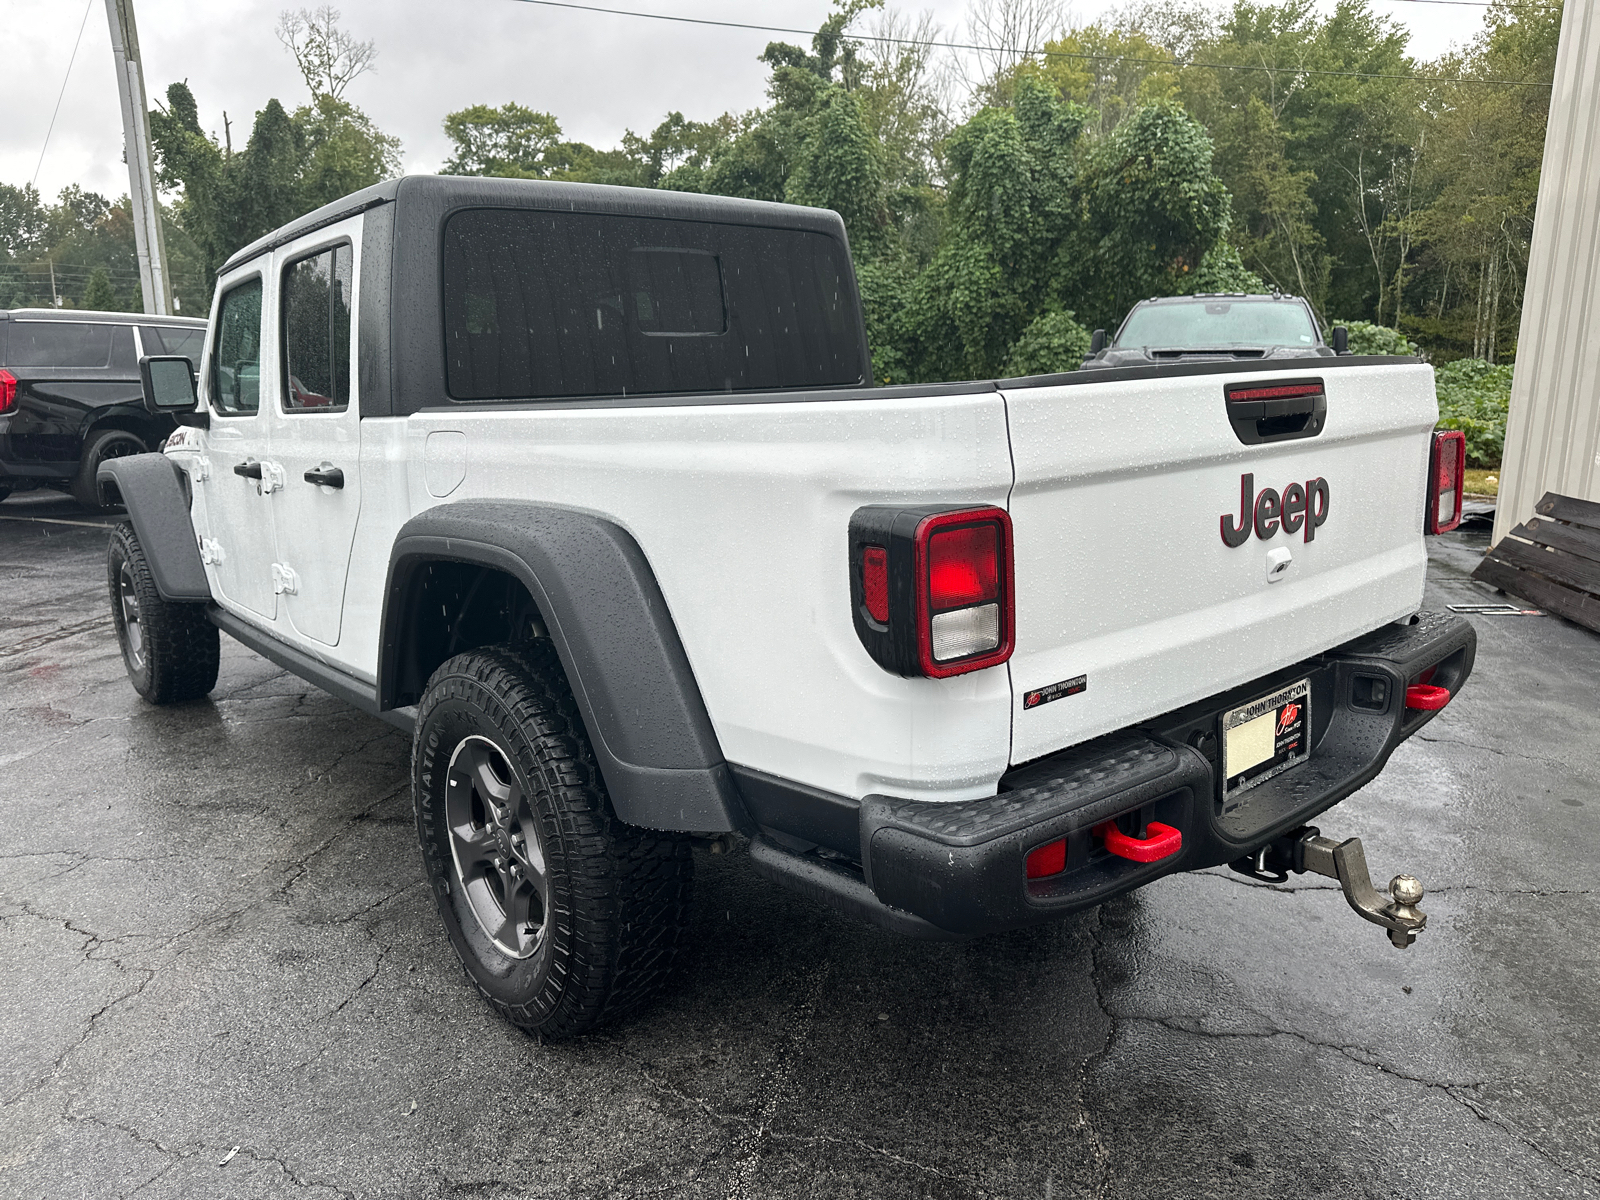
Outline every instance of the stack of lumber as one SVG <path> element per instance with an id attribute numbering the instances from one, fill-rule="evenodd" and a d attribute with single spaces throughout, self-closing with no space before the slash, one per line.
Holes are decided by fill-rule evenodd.
<path id="1" fill-rule="evenodd" d="M 1473 573 L 1473 577 L 1600 633 L 1600 504 L 1547 492 L 1534 508 L 1539 515 L 1518 526 L 1488 551 L 1484 560 Z"/>

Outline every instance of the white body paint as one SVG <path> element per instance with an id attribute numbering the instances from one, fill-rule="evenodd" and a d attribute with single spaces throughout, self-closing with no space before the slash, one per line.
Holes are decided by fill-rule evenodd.
<path id="1" fill-rule="evenodd" d="M 870 793 L 953 800 L 992 795 L 1006 767 L 1147 719 L 1262 676 L 1417 610 L 1426 566 L 1421 528 L 1429 439 L 1436 412 L 1431 368 L 1412 364 L 1326 370 L 1327 426 L 1315 439 L 1242 446 L 1224 416 L 1223 388 L 1251 371 L 956 395 L 741 403 L 735 395 L 701 405 L 473 409 L 361 420 L 357 395 L 345 413 L 282 412 L 277 288 L 284 263 L 338 239 L 351 241 L 359 311 L 362 216 L 353 216 L 255 260 L 219 281 L 218 296 L 240 279 L 260 273 L 266 286 L 258 414 L 220 417 L 168 448 L 194 481 L 193 518 L 217 603 L 278 639 L 372 683 L 390 548 L 406 520 L 437 504 L 490 497 L 531 500 L 603 515 L 632 533 L 655 571 L 727 760 L 854 798 Z M 1001 505 L 1013 514 L 1016 554 L 1016 652 L 1008 664 L 945 681 L 888 675 L 870 659 L 852 629 L 846 556 L 848 518 L 860 505 L 932 501 Z M 1237 514 L 1242 472 L 1271 487 L 1323 477 L 1331 489 L 1329 517 L 1311 542 L 1282 533 L 1229 549 L 1218 535 L 1222 513 Z M 241 487 L 232 466 L 251 457 L 281 470 L 281 489 Z M 1087 691 L 1024 711 L 1024 692 L 1085 674 Z M 302 483 L 303 471 L 324 463 L 344 470 L 343 489 Z M 1292 546 L 1293 567 L 1269 585 L 1268 551 Z M 200 390 L 208 406 L 209 345 Z"/>

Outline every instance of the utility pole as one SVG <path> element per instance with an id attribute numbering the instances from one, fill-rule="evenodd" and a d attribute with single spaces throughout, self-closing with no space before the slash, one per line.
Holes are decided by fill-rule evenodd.
<path id="1" fill-rule="evenodd" d="M 129 172 L 131 201 L 144 311 L 153 315 L 169 315 L 173 309 L 171 288 L 154 177 L 148 116 L 133 0 L 106 0 L 125 136 L 125 156 Z"/>

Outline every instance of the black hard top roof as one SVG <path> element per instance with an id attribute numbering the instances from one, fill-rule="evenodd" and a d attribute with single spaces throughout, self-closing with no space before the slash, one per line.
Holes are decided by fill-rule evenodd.
<path id="1" fill-rule="evenodd" d="M 550 181 L 452 176 L 410 175 L 368 187 L 305 215 L 235 252 L 222 267 L 220 274 L 305 234 L 390 201 L 403 207 L 413 203 L 443 211 L 473 207 L 501 207 L 611 214 L 802 229 L 843 236 L 843 225 L 838 215 L 828 210 L 760 201 L 651 189 Z"/>
<path id="2" fill-rule="evenodd" d="M 141 313 L 49 308 L 25 308 L 0 311 L 0 319 L 13 319 L 33 321 L 60 321 L 80 323 L 108 323 L 205 327 L 208 318 L 185 317 L 173 315 L 161 316 Z"/>

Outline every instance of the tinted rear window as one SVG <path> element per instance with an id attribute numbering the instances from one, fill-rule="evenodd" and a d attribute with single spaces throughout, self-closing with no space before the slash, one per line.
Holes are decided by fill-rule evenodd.
<path id="1" fill-rule="evenodd" d="M 49 321 L 13 321 L 7 356 L 9 366 L 21 367 L 105 369 L 110 362 L 114 325 Z"/>
<path id="2" fill-rule="evenodd" d="M 198 366 L 202 353 L 206 330 L 202 327 L 141 326 L 141 334 L 145 353 L 153 355 L 175 355 L 188 357 L 193 365 Z"/>
<path id="3" fill-rule="evenodd" d="M 453 214 L 445 226 L 443 265 L 448 391 L 457 400 L 547 398 L 849 386 L 863 381 L 864 361 L 847 252 L 839 241 L 821 233 L 647 218 L 482 208 Z"/>

